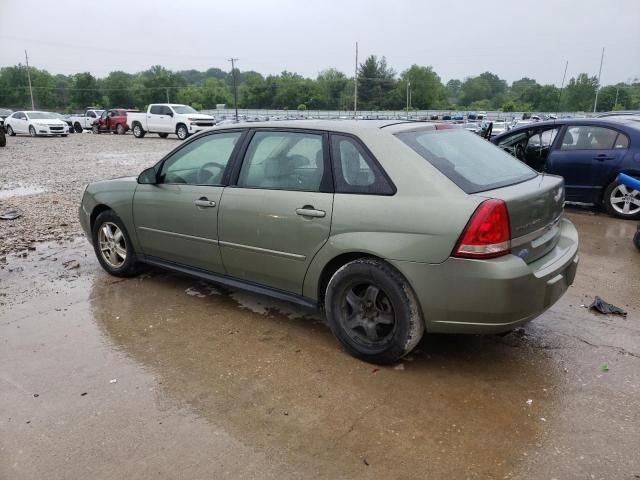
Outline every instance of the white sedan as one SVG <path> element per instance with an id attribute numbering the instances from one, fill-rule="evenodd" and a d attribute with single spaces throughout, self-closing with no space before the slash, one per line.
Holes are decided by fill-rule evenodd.
<path id="1" fill-rule="evenodd" d="M 69 128 L 66 122 L 60 120 L 53 114 L 48 112 L 34 111 L 17 111 L 5 119 L 5 128 L 8 135 L 13 136 L 17 134 L 28 134 L 32 136 L 47 135 L 58 135 L 66 137 L 69 132 Z"/>

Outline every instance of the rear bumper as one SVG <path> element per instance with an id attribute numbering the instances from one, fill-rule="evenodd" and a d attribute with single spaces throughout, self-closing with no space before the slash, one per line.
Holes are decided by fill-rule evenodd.
<path id="1" fill-rule="evenodd" d="M 427 331 L 435 333 L 468 333 L 485 334 L 506 332 L 528 322 L 548 309 L 564 294 L 575 278 L 578 262 L 578 234 L 572 223 L 564 218 L 560 226 L 560 238 L 555 248 L 545 256 L 529 264 L 513 254 L 490 260 L 475 260 L 450 258 L 441 264 L 428 264 L 412 262 L 390 261 L 408 279 L 417 295 L 423 311 Z"/>

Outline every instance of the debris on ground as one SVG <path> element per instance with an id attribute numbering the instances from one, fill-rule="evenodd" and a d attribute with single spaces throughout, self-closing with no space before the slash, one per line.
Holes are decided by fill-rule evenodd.
<path id="1" fill-rule="evenodd" d="M 64 262 L 63 261 L 63 265 L 67 270 L 76 269 L 80 267 L 80 266 L 79 262 L 76 260 L 69 260 Z"/>
<path id="2" fill-rule="evenodd" d="M 601 368 L 603 372 L 608 372 L 609 370 L 609 368 L 607 364 L 604 364 Z"/>
<path id="3" fill-rule="evenodd" d="M 400 363 L 402 364 L 399 364 L 393 367 L 394 370 L 401 370 L 399 371 L 405 370 L 405 368 L 404 364 Z"/>
<path id="4" fill-rule="evenodd" d="M 21 213 L 16 210 L 10 210 L 0 214 L 0 219 L 3 220 L 13 220 L 18 218 L 22 216 L 22 213 Z"/>
<path id="5" fill-rule="evenodd" d="M 599 297 L 597 295 L 594 300 L 588 308 L 591 310 L 595 310 L 603 314 L 617 314 L 622 316 L 626 316 L 627 312 L 620 308 L 614 305 L 608 303 Z"/>
<path id="6" fill-rule="evenodd" d="M 532 405 L 533 401 L 532 399 L 528 399 L 526 402 L 527 405 L 530 406 Z"/>
<path id="7" fill-rule="evenodd" d="M 117 383 L 117 379 L 111 379 L 110 382 L 110 384 L 114 384 Z"/>

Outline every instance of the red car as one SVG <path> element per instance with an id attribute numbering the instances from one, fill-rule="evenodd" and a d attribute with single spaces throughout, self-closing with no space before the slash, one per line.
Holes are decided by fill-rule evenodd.
<path id="1" fill-rule="evenodd" d="M 113 132 L 117 134 L 125 134 L 129 129 L 127 122 L 127 112 L 134 112 L 138 110 L 130 110 L 117 108 L 102 112 L 104 113 L 93 123 L 92 131 L 96 134 L 104 132 Z"/>

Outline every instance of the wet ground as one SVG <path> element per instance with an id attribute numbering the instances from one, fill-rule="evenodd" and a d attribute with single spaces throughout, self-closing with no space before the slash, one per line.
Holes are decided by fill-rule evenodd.
<path id="1" fill-rule="evenodd" d="M 74 168 L 62 165 L 55 175 L 33 177 L 44 190 L 8 198 L 25 213 L 19 228 L 0 221 L 0 239 L 7 253 L 0 257 L 0 479 L 149 479 L 272 478 L 373 479 L 418 478 L 441 479 L 640 479 L 640 254 L 631 243 L 636 224 L 578 210 L 568 211 L 581 233 L 580 265 L 574 285 L 554 307 L 523 329 L 506 336 L 427 336 L 412 355 L 395 366 L 381 368 L 355 360 L 342 350 L 320 317 L 291 305 L 246 293 L 227 290 L 183 276 L 152 269 L 133 279 L 114 279 L 101 270 L 86 239 L 79 237 L 75 211 L 82 181 L 115 167 L 102 153 L 133 151 L 134 165 L 114 165 L 120 170 L 139 170 L 177 143 L 150 138 L 148 144 L 127 138 L 85 135 L 50 144 L 66 152 L 62 141 L 71 139 L 91 154 L 98 173 L 91 173 L 91 165 Z M 44 196 L 73 204 L 74 210 L 59 239 L 39 235 L 36 206 Z M 627 317 L 596 315 L 585 308 L 596 294 L 629 312 Z M 12 227 L 35 232 L 32 241 L 16 245 Z M 40 139 L 24 138 L 23 150 L 31 151 Z M 23 164 L 17 170 L 26 179 L 30 170 Z M 21 181 L 0 189 L 28 187 Z M 40 160 L 33 156 L 32 168 L 40 169 Z M 55 210 L 54 219 L 67 214 Z"/>
<path id="2" fill-rule="evenodd" d="M 559 303 L 523 330 L 503 337 L 428 336 L 413 355 L 394 367 L 380 368 L 355 360 L 342 351 L 321 319 L 295 307 L 250 294 L 223 290 L 181 275 L 151 270 L 134 279 L 118 279 L 102 273 L 85 239 L 39 244 L 25 256 L 8 255 L 0 271 L 0 479 L 133 478 L 484 478 L 631 479 L 640 477 L 640 263 L 630 239 L 636 225 L 602 216 L 571 212 L 581 232 L 581 264 L 575 284 Z M 582 306 L 598 295 L 630 312 L 626 318 L 595 315 Z"/>

